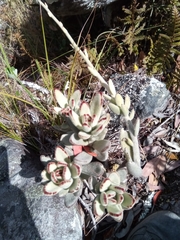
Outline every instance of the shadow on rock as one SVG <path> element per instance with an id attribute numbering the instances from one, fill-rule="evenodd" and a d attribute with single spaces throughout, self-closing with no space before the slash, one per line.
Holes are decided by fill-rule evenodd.
<path id="1" fill-rule="evenodd" d="M 27 205 L 26 199 L 24 193 L 17 187 L 11 184 L 11 180 L 9 177 L 9 172 L 8 153 L 6 147 L 0 145 L 0 196 L 1 194 L 0 203 L 0 239 L 3 240 L 30 240 L 34 239 L 39 240 L 41 239 L 37 229 L 35 225 Z M 16 159 L 13 160 L 16 161 Z"/>

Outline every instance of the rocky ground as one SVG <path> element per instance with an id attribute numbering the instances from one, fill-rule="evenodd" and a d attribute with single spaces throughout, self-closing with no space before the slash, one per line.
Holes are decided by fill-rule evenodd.
<path id="1" fill-rule="evenodd" d="M 178 131 L 179 127 L 179 110 L 180 112 L 178 97 L 168 93 L 172 96 L 168 98 L 167 105 L 159 111 L 154 110 L 147 97 L 146 107 L 151 109 L 151 114 L 145 109 L 144 114 L 148 113 L 146 117 L 141 119 L 141 128 L 139 138 L 141 153 L 141 162 L 143 170 L 143 177 L 138 179 L 132 178 L 129 174 L 128 181 L 128 185 L 129 189 L 134 195 L 138 199 L 137 204 L 134 208 L 126 213 L 122 223 L 116 223 L 111 219 L 107 218 L 100 223 L 96 234 L 97 234 L 95 239 L 109 240 L 126 239 L 128 233 L 140 221 L 152 213 L 161 210 L 169 210 L 174 212 L 180 216 L 179 208 L 180 204 L 179 186 L 180 182 L 179 174 L 180 170 L 180 166 L 178 144 L 179 135 Z M 122 124 L 121 120 L 113 118 L 111 124 L 115 127 L 108 130 L 114 147 L 110 151 L 110 159 L 111 171 L 117 171 L 123 164 L 123 155 L 121 150 L 118 146 L 118 136 L 117 125 Z M 146 77 L 144 76 L 131 75 L 123 78 L 128 78 L 128 86 L 131 86 L 130 82 L 135 78 L 133 88 L 137 90 L 136 86 L 139 86 L 139 82 Z M 132 87 L 127 88 L 121 92 L 127 93 Z M 138 93 L 135 98 L 138 99 Z"/>

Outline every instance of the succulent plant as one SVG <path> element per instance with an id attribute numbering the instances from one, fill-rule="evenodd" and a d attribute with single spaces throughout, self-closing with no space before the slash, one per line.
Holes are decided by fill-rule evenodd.
<path id="1" fill-rule="evenodd" d="M 135 113 L 134 109 L 133 108 L 130 112 L 131 101 L 129 96 L 127 95 L 126 94 L 125 99 L 118 93 L 117 93 L 113 83 L 112 81 L 109 81 L 110 96 L 106 95 L 105 96 L 109 102 L 109 106 L 110 108 L 115 114 L 120 115 L 120 114 L 123 116 L 124 120 L 127 130 L 121 129 L 120 134 L 120 140 L 123 152 L 124 152 L 127 162 L 127 168 L 129 172 L 130 173 L 134 176 L 136 177 L 140 177 L 142 175 L 142 171 L 140 163 L 141 163 L 140 158 L 139 146 L 138 141 L 138 136 L 140 125 L 140 120 L 137 118 L 134 125 L 133 120 Z"/>
<path id="2" fill-rule="evenodd" d="M 104 140 L 95 141 L 87 146 L 76 145 L 72 145 L 70 141 L 71 135 L 71 133 L 67 134 L 63 134 L 60 139 L 63 145 L 70 156 L 74 156 L 74 162 L 80 165 L 82 165 L 89 164 L 92 160 L 93 157 L 102 162 L 106 161 L 108 157 L 108 151 L 110 148 L 111 144 L 110 140 L 102 139 Z"/>
<path id="3" fill-rule="evenodd" d="M 139 177 L 142 176 L 142 171 L 140 163 L 140 155 L 139 151 L 137 135 L 136 136 L 135 129 L 139 127 L 139 123 L 140 122 L 136 121 L 135 128 L 128 132 L 122 128 L 120 132 L 120 138 L 121 146 L 126 158 L 127 162 L 127 164 L 126 165 L 129 172 L 131 174 L 135 177 Z M 138 130 L 137 131 L 138 133 Z"/>
<path id="4" fill-rule="evenodd" d="M 66 123 L 69 125 L 72 130 L 71 137 L 70 135 L 69 142 L 73 145 L 77 145 L 86 146 L 96 141 L 103 140 L 107 132 L 107 126 L 110 120 L 110 115 L 104 112 L 102 101 L 102 94 L 97 92 L 94 95 L 90 103 L 80 100 L 81 96 L 80 91 L 76 90 L 72 95 L 69 102 L 65 97 L 60 91 L 56 89 L 55 92 L 55 97 L 57 101 L 61 108 L 55 107 L 56 113 L 59 113 L 65 116 Z"/>
<path id="5" fill-rule="evenodd" d="M 134 206 L 135 202 L 135 200 L 131 194 L 127 193 L 125 188 L 123 184 L 122 186 L 121 183 L 119 175 L 115 173 L 111 173 L 110 175 L 101 182 L 96 184 L 95 188 L 97 192 L 97 195 L 93 203 L 93 211 L 94 215 L 98 218 L 100 218 L 107 212 L 109 216 L 110 216 L 115 220 L 119 222 L 122 221 L 123 217 L 123 211 L 126 210 L 130 209 Z"/>
<path id="6" fill-rule="evenodd" d="M 70 157 L 62 147 L 58 146 L 55 151 L 55 157 L 56 158 L 52 159 L 49 157 L 41 156 L 41 161 L 46 164 L 46 169 L 42 171 L 41 175 L 44 183 L 45 183 L 43 190 L 44 194 L 50 196 L 54 195 L 58 193 L 60 197 L 64 196 L 68 193 L 74 193 L 79 191 L 81 187 L 81 181 L 80 177 L 81 171 L 81 166 L 78 165 L 73 162 L 72 162 Z"/>

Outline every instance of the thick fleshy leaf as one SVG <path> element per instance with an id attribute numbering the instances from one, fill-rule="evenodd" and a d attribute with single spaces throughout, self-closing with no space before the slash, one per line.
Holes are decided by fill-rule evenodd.
<path id="1" fill-rule="evenodd" d="M 124 104 L 127 109 L 129 109 L 131 104 L 131 101 L 129 95 L 126 94 L 125 97 Z"/>
<path id="2" fill-rule="evenodd" d="M 41 155 L 40 158 L 41 162 L 45 165 L 46 164 L 50 161 L 52 161 L 52 160 L 49 156 Z"/>
<path id="3" fill-rule="evenodd" d="M 66 207 L 69 208 L 73 206 L 77 203 L 79 196 L 74 195 L 76 194 L 70 193 L 68 192 L 65 196 L 64 198 L 64 202 Z"/>
<path id="4" fill-rule="evenodd" d="M 42 179 L 46 181 L 50 180 L 49 174 L 48 174 L 46 170 L 43 170 L 41 173 L 41 175 Z"/>
<path id="5" fill-rule="evenodd" d="M 132 109 L 129 115 L 129 120 L 131 121 L 134 117 L 135 115 L 135 111 L 136 110 Z"/>
<path id="6" fill-rule="evenodd" d="M 58 146 L 57 148 L 56 146 L 55 153 L 55 159 L 60 162 L 70 162 L 70 159 L 68 155 L 64 149 L 60 146 Z"/>
<path id="7" fill-rule="evenodd" d="M 54 110 L 56 114 L 59 114 L 61 112 L 62 108 L 58 107 L 54 107 Z"/>
<path id="8" fill-rule="evenodd" d="M 111 206 L 107 206 L 107 210 L 110 216 L 114 218 L 115 220 L 120 222 L 121 220 L 122 222 L 123 216 L 123 210 L 120 205 L 109 205 Z"/>
<path id="9" fill-rule="evenodd" d="M 69 188 L 72 184 L 73 183 L 73 179 L 68 179 L 70 180 L 65 180 L 60 182 L 59 186 L 63 189 L 69 189 Z"/>
<path id="10" fill-rule="evenodd" d="M 87 123 L 83 123 L 81 129 L 79 130 L 81 130 L 88 133 L 92 130 L 92 126 Z"/>
<path id="11" fill-rule="evenodd" d="M 103 175 L 105 171 L 105 169 L 102 163 L 98 162 L 90 162 L 90 163 L 83 166 L 82 167 L 82 173 L 83 173 L 90 176 L 99 177 Z"/>
<path id="12" fill-rule="evenodd" d="M 124 211 L 122 211 L 122 212 L 118 214 L 118 216 L 113 214 L 112 212 L 110 215 L 115 221 L 120 222 L 123 220 L 124 215 Z"/>
<path id="13" fill-rule="evenodd" d="M 103 121 L 102 123 L 98 123 L 96 127 L 96 129 L 95 127 L 93 131 L 91 131 L 91 135 L 94 135 L 95 137 L 99 135 L 100 133 L 101 135 L 101 133 L 107 125 L 105 124 L 103 124 Z"/>
<path id="14" fill-rule="evenodd" d="M 109 155 L 108 152 L 109 151 L 103 152 L 102 153 L 96 150 L 94 150 L 94 153 L 96 153 L 96 159 L 97 159 L 102 162 L 106 161 L 108 158 Z"/>
<path id="15" fill-rule="evenodd" d="M 80 138 L 84 140 L 86 140 L 90 138 L 91 136 L 92 135 L 85 132 L 81 131 L 80 130 L 78 134 L 79 138 Z"/>
<path id="16" fill-rule="evenodd" d="M 110 120 L 110 114 L 108 113 L 106 114 L 105 114 L 102 116 L 100 118 L 98 122 L 99 125 L 103 125 L 102 124 L 106 127 L 108 124 Z"/>
<path id="17" fill-rule="evenodd" d="M 125 189 L 121 187 L 116 185 L 117 186 L 111 185 L 110 188 L 112 190 L 119 194 L 123 194 L 125 190 Z"/>
<path id="18" fill-rule="evenodd" d="M 78 145 L 72 145 L 73 153 L 73 155 L 76 155 L 82 152 L 82 146 Z"/>
<path id="19" fill-rule="evenodd" d="M 122 204 L 123 200 L 124 202 L 124 198 L 123 194 L 117 194 L 116 196 L 117 204 Z"/>
<path id="20" fill-rule="evenodd" d="M 129 173 L 135 177 L 137 178 L 142 176 L 142 170 L 140 166 L 134 162 L 130 160 L 131 161 L 128 161 L 126 165 Z"/>
<path id="21" fill-rule="evenodd" d="M 54 171 L 57 167 L 57 166 L 56 162 L 50 162 L 48 163 L 46 168 L 48 173 L 50 173 Z"/>
<path id="22" fill-rule="evenodd" d="M 63 168 L 62 176 L 64 180 L 69 180 L 71 177 L 71 172 L 68 166 L 67 166 Z"/>
<path id="23" fill-rule="evenodd" d="M 111 217 L 117 222 L 121 222 L 123 220 L 124 212 L 122 212 L 118 217 L 112 216 Z"/>
<path id="24" fill-rule="evenodd" d="M 58 161 L 57 163 L 56 161 L 57 168 L 64 167 L 68 166 L 67 165 L 67 163 L 66 162 L 62 162 Z"/>
<path id="25" fill-rule="evenodd" d="M 105 137 L 107 133 L 108 129 L 107 128 L 103 128 L 105 129 L 97 136 L 96 135 L 93 139 L 93 135 L 91 138 L 92 142 L 97 141 L 103 140 Z"/>
<path id="26" fill-rule="evenodd" d="M 81 186 L 81 182 L 80 178 L 77 178 L 76 180 L 75 178 L 72 184 L 69 189 L 69 192 L 72 193 L 73 193 L 79 190 Z"/>
<path id="27" fill-rule="evenodd" d="M 92 123 L 92 119 L 89 115 L 85 114 L 81 116 L 81 120 L 82 128 L 81 126 L 80 130 L 84 130 L 83 131 L 88 133 L 89 132 L 90 132 L 92 128 L 91 123 Z"/>
<path id="28" fill-rule="evenodd" d="M 125 130 L 123 129 L 125 128 L 121 128 L 120 135 L 120 140 L 123 140 L 129 137 L 129 135 L 127 131 Z"/>
<path id="29" fill-rule="evenodd" d="M 55 195 L 63 188 L 59 186 L 50 181 L 50 182 L 45 185 L 43 191 L 45 195 L 49 195 L 50 196 Z"/>
<path id="30" fill-rule="evenodd" d="M 110 109 L 115 113 L 115 114 L 120 115 L 121 113 L 120 107 L 116 105 L 113 103 L 109 102 L 109 104 L 108 104 Z"/>
<path id="31" fill-rule="evenodd" d="M 69 100 L 69 105 L 72 109 L 76 109 L 79 105 L 80 100 L 81 96 L 81 91 L 80 90 L 76 90 L 71 96 Z"/>
<path id="32" fill-rule="evenodd" d="M 94 157 L 97 157 L 97 154 L 95 153 L 93 148 L 89 146 L 83 146 L 84 151 Z"/>
<path id="33" fill-rule="evenodd" d="M 69 117 L 74 126 L 81 129 L 82 127 L 82 125 L 80 121 L 79 116 L 75 111 L 71 110 L 69 113 Z"/>
<path id="34" fill-rule="evenodd" d="M 92 156 L 84 151 L 83 151 L 74 157 L 73 162 L 79 165 L 86 165 L 92 161 Z"/>
<path id="35" fill-rule="evenodd" d="M 111 142 L 108 140 L 101 140 L 99 141 L 95 141 L 92 145 L 93 148 L 100 152 L 104 152 L 108 150 L 109 148 L 110 150 Z"/>
<path id="36" fill-rule="evenodd" d="M 63 197 L 64 196 L 68 193 L 69 189 L 61 189 L 58 194 L 60 196 L 58 197 Z"/>
<path id="37" fill-rule="evenodd" d="M 116 186 L 120 185 L 121 179 L 120 181 L 120 176 L 115 172 L 113 172 L 109 174 L 108 178 L 111 180 L 113 186 L 114 185 L 118 185 Z"/>
<path id="38" fill-rule="evenodd" d="M 116 192 L 112 190 L 108 190 L 107 192 L 106 190 L 107 197 L 108 199 L 112 198 L 116 196 Z"/>
<path id="39" fill-rule="evenodd" d="M 115 97 L 116 93 L 116 90 L 114 85 L 111 79 L 109 79 L 108 83 L 111 94 L 112 97 Z"/>
<path id="40" fill-rule="evenodd" d="M 121 108 L 121 113 L 125 116 L 123 117 L 128 117 L 129 113 L 129 109 L 124 105 L 122 105 Z"/>
<path id="41" fill-rule="evenodd" d="M 124 200 L 121 205 L 122 205 L 122 208 L 126 210 L 130 209 L 134 206 L 135 202 L 135 200 L 132 195 L 126 192 L 123 194 Z"/>
<path id="42" fill-rule="evenodd" d="M 70 157 L 74 155 L 73 149 L 72 146 L 74 145 L 67 145 L 69 146 L 65 146 L 65 148 L 64 148 L 67 153 Z M 71 159 L 70 158 L 70 160 L 71 160 Z M 69 164 L 69 163 L 68 162 L 68 164 Z"/>
<path id="43" fill-rule="evenodd" d="M 91 116 L 91 113 L 90 108 L 88 103 L 84 101 L 83 100 L 80 106 L 79 113 L 80 117 L 84 115 L 88 115 Z"/>
<path id="44" fill-rule="evenodd" d="M 57 89 L 55 89 L 54 94 L 57 101 L 61 108 L 64 108 L 67 104 L 68 103 L 67 99 L 62 92 Z"/>
<path id="45" fill-rule="evenodd" d="M 127 177 L 127 168 L 125 167 L 123 168 L 121 168 L 116 171 L 116 174 L 118 174 L 121 182 L 121 184 L 127 185 L 126 184 L 128 178 Z"/>
<path id="46" fill-rule="evenodd" d="M 118 94 L 120 93 L 116 94 L 115 99 L 116 105 L 120 107 L 121 107 L 122 103 L 124 106 L 124 100 L 120 94 Z"/>
<path id="47" fill-rule="evenodd" d="M 66 107 L 61 110 L 61 115 L 63 115 L 65 117 L 69 117 L 69 116 L 71 109 L 69 106 Z"/>
<path id="48" fill-rule="evenodd" d="M 106 193 L 105 192 L 101 192 L 100 197 L 100 202 L 103 206 L 107 206 L 108 202 L 108 198 Z"/>
<path id="49" fill-rule="evenodd" d="M 112 205 L 116 205 L 117 204 L 117 200 L 115 198 L 112 198 L 108 199 L 108 206 Z"/>
<path id="50" fill-rule="evenodd" d="M 140 125 L 140 120 L 138 117 L 137 119 L 134 126 L 134 133 L 135 137 L 137 137 L 139 133 Z"/>
<path id="51" fill-rule="evenodd" d="M 60 181 L 62 181 L 63 177 L 62 179 L 62 174 L 60 169 L 56 169 L 58 170 L 52 172 L 50 176 L 51 177 L 51 181 L 55 184 L 59 185 Z"/>
<path id="52" fill-rule="evenodd" d="M 104 192 L 105 191 L 111 186 L 111 182 L 109 178 L 105 178 L 105 180 L 104 178 L 100 184 L 99 188 L 100 192 Z"/>
<path id="53" fill-rule="evenodd" d="M 95 216 L 102 217 L 104 215 L 105 211 L 105 207 L 101 205 L 101 204 L 98 199 L 99 198 L 96 198 L 93 203 L 93 212 Z"/>
<path id="54" fill-rule="evenodd" d="M 73 134 L 72 134 L 69 140 L 71 144 L 75 145 L 86 146 L 90 143 L 89 142 L 82 139 L 77 136 L 79 135 L 75 133 Z"/>
<path id="55" fill-rule="evenodd" d="M 101 115 L 102 111 L 102 94 L 98 92 L 98 93 L 95 94 L 91 102 L 90 103 L 90 109 L 91 115 L 93 118 L 93 120 L 92 127 L 96 126 L 99 119 Z"/>
<path id="56" fill-rule="evenodd" d="M 81 168 L 78 164 L 72 163 L 70 167 L 72 178 L 74 178 L 74 179 L 79 177 L 81 173 Z"/>

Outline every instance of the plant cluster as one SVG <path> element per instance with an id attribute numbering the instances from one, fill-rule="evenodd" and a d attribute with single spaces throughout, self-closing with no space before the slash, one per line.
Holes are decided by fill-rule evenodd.
<path id="1" fill-rule="evenodd" d="M 126 170 L 134 176 L 139 178 L 141 175 L 140 156 L 138 143 L 139 119 L 134 122 L 135 111 L 130 109 L 131 101 L 127 94 L 124 100 L 121 95 L 117 93 L 111 78 L 107 83 L 97 71 L 90 61 L 86 51 L 82 52 L 71 37 L 67 34 L 67 30 L 62 26 L 60 22 L 57 22 L 61 29 L 65 32 L 74 48 L 82 57 L 88 66 L 89 71 L 99 80 L 102 86 L 106 89 L 107 93 L 95 92 L 91 100 L 82 99 L 81 90 L 76 90 L 70 97 L 55 88 L 54 95 L 59 107 L 55 106 L 54 111 L 63 119 L 63 123 L 58 128 L 66 133 L 61 136 L 59 145 L 55 151 L 55 156 L 52 160 L 50 157 L 41 156 L 41 160 L 46 163 L 46 167 L 42 174 L 44 185 L 44 195 L 54 195 L 58 193 L 60 196 L 64 196 L 66 206 L 70 206 L 76 202 L 81 194 L 84 180 L 91 181 L 92 191 L 94 193 L 93 212 L 96 217 L 100 218 L 106 213 L 111 216 L 117 221 L 121 221 L 123 217 L 123 211 L 132 208 L 135 203 L 134 197 L 126 191 L 127 187 L 123 178 L 124 170 L 120 168 L 116 173 L 110 173 L 106 172 L 103 164 L 108 158 L 108 151 L 111 145 L 110 141 L 105 139 L 107 131 L 108 124 L 110 120 L 110 115 L 104 107 L 107 103 L 109 107 L 115 114 L 122 115 L 125 123 L 126 130 L 122 129 L 120 133 L 120 139 L 123 151 L 127 161 Z M 51 17 L 57 19 L 50 12 L 47 6 L 40 2 L 41 5 L 47 10 Z"/>
<path id="2" fill-rule="evenodd" d="M 104 103 L 107 98 L 109 106 L 114 112 L 123 116 L 128 130 L 121 130 L 120 139 L 125 156 L 127 160 L 127 168 L 131 174 L 137 177 L 141 176 L 140 160 L 138 152 L 138 146 L 137 137 L 139 129 L 139 120 L 134 124 L 131 122 L 134 117 L 134 110 L 129 111 L 130 105 L 130 98 L 126 95 L 125 101 L 118 92 L 116 94 L 115 87 L 110 79 L 108 86 L 110 96 L 99 92 L 95 93 L 90 102 L 82 99 L 80 90 L 76 90 L 69 99 L 59 90 L 55 88 L 54 95 L 59 107 L 54 107 L 55 112 L 63 119 L 63 123 L 58 128 L 66 133 L 61 136 L 59 145 L 55 151 L 55 157 L 51 159 L 50 157 L 41 156 L 41 161 L 46 164 L 46 168 L 42 173 L 43 183 L 45 184 L 44 189 L 44 194 L 50 196 L 58 193 L 60 197 L 64 196 L 66 206 L 70 206 L 76 202 L 81 194 L 83 187 L 83 181 L 87 179 L 92 179 L 92 188 L 91 190 L 94 194 L 93 213 L 98 218 L 102 217 L 106 212 L 117 221 L 121 221 L 123 216 L 123 211 L 134 207 L 135 200 L 131 194 L 126 192 L 126 187 L 122 180 L 122 168 L 116 173 L 106 173 L 103 163 L 108 159 L 108 151 L 111 145 L 110 140 L 105 139 L 107 128 L 110 118 L 110 114 L 105 111 Z"/>

